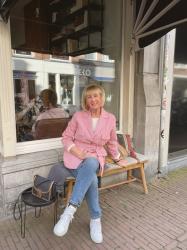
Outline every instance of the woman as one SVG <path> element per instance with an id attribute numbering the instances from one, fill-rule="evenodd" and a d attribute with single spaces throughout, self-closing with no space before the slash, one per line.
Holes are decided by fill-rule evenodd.
<path id="1" fill-rule="evenodd" d="M 60 219 L 54 228 L 54 232 L 57 236 L 61 236 L 65 235 L 68 229 L 70 222 L 73 218 L 73 216 L 85 197 L 87 202 L 91 218 L 90 223 L 90 235 L 92 240 L 96 243 L 101 243 L 103 240 L 101 222 L 101 209 L 99 203 L 98 185 L 97 176 L 98 170 L 102 174 L 107 153 L 104 147 L 106 145 L 110 154 L 114 160 L 119 161 L 120 159 L 120 155 L 118 151 L 116 131 L 115 133 L 116 125 L 116 120 L 114 116 L 103 109 L 105 98 L 105 94 L 103 88 L 98 85 L 92 84 L 85 88 L 82 95 L 82 105 L 83 111 L 77 112 L 74 115 L 63 134 L 62 141 L 64 145 L 64 165 L 76 179 L 72 194 L 68 205 L 61 216 Z"/>
<path id="2" fill-rule="evenodd" d="M 43 106 L 45 111 L 42 113 L 37 117 L 37 121 L 43 119 L 58 118 L 69 117 L 68 113 L 62 108 L 57 106 L 57 96 L 56 92 L 51 89 L 43 89 L 45 90 L 41 91 L 40 96 L 43 103 Z"/>
<path id="3" fill-rule="evenodd" d="M 32 128 L 32 131 L 34 135 L 34 133 L 37 125 L 37 121 L 44 119 L 62 118 L 70 117 L 69 116 L 69 114 L 62 108 L 57 106 L 57 96 L 56 92 L 51 89 L 43 89 L 45 90 L 41 91 L 40 96 L 41 99 L 43 104 L 44 112 L 40 113 L 40 114 L 37 118 L 35 123 Z"/>

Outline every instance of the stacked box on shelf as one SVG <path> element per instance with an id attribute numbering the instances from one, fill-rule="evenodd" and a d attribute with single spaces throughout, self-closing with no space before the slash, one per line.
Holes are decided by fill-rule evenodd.
<path id="1" fill-rule="evenodd" d="M 56 35 L 53 34 L 51 39 L 53 47 L 61 50 L 62 54 L 71 55 L 69 54 L 76 55 L 83 53 L 91 53 L 90 50 L 92 49 L 96 51 L 101 51 L 102 43 L 102 32 L 103 26 L 102 22 L 103 16 L 103 11 L 102 0 L 75 0 L 72 8 L 72 4 L 63 11 L 60 10 L 54 19 L 58 26 L 59 26 L 59 30 Z"/>
<path id="2" fill-rule="evenodd" d="M 71 39 L 67 39 L 67 52 L 70 53 L 71 53 L 78 50 L 78 41 L 76 40 Z"/>

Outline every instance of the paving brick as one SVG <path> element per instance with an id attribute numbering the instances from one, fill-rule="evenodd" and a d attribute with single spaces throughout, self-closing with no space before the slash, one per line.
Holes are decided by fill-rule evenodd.
<path id="1" fill-rule="evenodd" d="M 176 241 L 173 241 L 165 247 L 165 250 L 171 250 L 177 247 L 178 243 L 178 241 L 174 240 Z"/>
<path id="2" fill-rule="evenodd" d="M 16 246 L 14 242 L 10 236 L 8 236 L 7 238 L 6 236 L 6 241 L 10 249 L 16 249 L 15 246 Z"/>
<path id="3" fill-rule="evenodd" d="M 2 249 L 9 248 L 8 245 L 8 244 L 4 238 L 1 238 L 0 241 L 0 248 Z M 2 235 L 1 237 L 3 237 Z"/>
<path id="4" fill-rule="evenodd" d="M 187 240 L 187 231 L 186 233 L 182 235 L 177 238 L 178 240 L 178 241 L 182 242 L 186 240 Z"/>
<path id="5" fill-rule="evenodd" d="M 172 250 L 187 249 L 187 170 L 180 169 L 174 173 L 170 173 L 169 178 L 165 180 L 160 180 L 155 184 L 149 184 L 149 195 L 144 195 L 138 185 L 134 183 L 109 190 L 105 190 L 100 193 L 100 199 L 103 212 L 102 220 L 104 240 L 103 244 L 95 244 L 91 241 L 89 233 L 89 215 L 85 201 L 78 210 L 66 236 L 62 237 L 57 237 L 53 235 L 53 208 L 51 207 L 42 210 L 41 218 L 35 219 L 32 211 L 27 213 L 26 226 L 26 236 L 23 240 L 20 235 L 20 221 L 16 222 L 12 219 L 4 220 L 0 222 L 0 250 L 40 250 L 44 249 L 55 250 L 107 250 L 163 250 Z"/>
<path id="6" fill-rule="evenodd" d="M 184 243 L 180 243 L 176 246 L 181 250 L 187 250 L 187 245 Z"/>

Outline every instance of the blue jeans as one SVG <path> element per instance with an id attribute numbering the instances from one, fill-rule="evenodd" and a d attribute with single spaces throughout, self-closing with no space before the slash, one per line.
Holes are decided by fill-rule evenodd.
<path id="1" fill-rule="evenodd" d="M 95 158 L 90 157 L 86 159 L 81 163 L 77 169 L 74 169 L 70 170 L 72 174 L 76 179 L 75 185 L 74 185 L 72 194 L 70 199 L 70 203 L 73 205 L 80 206 L 85 196 L 87 202 L 90 213 L 90 215 L 92 219 L 96 219 L 101 217 L 101 211 L 99 203 L 99 196 L 98 185 L 97 172 L 99 169 L 99 161 Z"/>

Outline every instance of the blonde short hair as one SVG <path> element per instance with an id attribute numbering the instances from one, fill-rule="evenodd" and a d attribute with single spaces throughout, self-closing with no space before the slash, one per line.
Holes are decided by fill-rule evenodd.
<path id="1" fill-rule="evenodd" d="M 82 100 L 81 105 L 83 110 L 88 110 L 87 104 L 86 101 L 87 93 L 90 91 L 99 90 L 102 98 L 102 107 L 104 106 L 105 100 L 105 92 L 102 86 L 96 84 L 93 84 L 86 86 L 83 91 L 82 94 Z"/>

